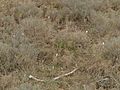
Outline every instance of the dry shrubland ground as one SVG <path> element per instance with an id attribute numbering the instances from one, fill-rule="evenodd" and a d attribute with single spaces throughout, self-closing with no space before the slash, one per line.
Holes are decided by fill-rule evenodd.
<path id="1" fill-rule="evenodd" d="M 120 0 L 0 0 L 0 90 L 120 90 Z M 65 77 L 62 77 L 55 81 L 51 81 L 54 77 L 70 72 L 75 68 L 79 68 L 77 71 Z M 29 78 L 29 74 L 39 79 L 48 80 L 45 82 L 39 82 L 35 80 Z"/>

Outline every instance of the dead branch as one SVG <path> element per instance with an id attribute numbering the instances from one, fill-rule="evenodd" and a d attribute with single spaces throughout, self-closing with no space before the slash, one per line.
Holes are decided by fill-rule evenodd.
<path id="1" fill-rule="evenodd" d="M 31 75 L 29 75 L 29 78 L 40 82 L 44 82 L 45 80 L 38 79 L 35 77 Z"/>
<path id="2" fill-rule="evenodd" d="M 62 75 L 56 76 L 58 77 L 53 78 L 53 80 L 56 80 L 69 75 L 72 74 L 77 70 L 79 69 L 77 68 L 68 73 Z"/>
<path id="3" fill-rule="evenodd" d="M 73 74 L 77 69 L 78 71 L 78 68 L 77 68 L 73 70 L 72 71 L 62 75 L 60 75 L 50 80 L 53 81 L 54 81 L 66 76 Z M 35 77 L 31 75 L 29 75 L 29 78 L 35 80 L 39 82 L 44 82 L 48 80 L 42 80 Z"/>

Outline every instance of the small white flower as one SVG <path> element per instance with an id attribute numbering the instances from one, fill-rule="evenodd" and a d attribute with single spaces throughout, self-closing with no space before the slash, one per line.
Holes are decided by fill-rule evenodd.
<path id="1" fill-rule="evenodd" d="M 33 78 L 33 76 L 31 75 L 29 75 L 29 78 Z"/>
<path id="2" fill-rule="evenodd" d="M 15 35 L 12 36 L 15 38 Z"/>
<path id="3" fill-rule="evenodd" d="M 88 31 L 85 32 L 88 33 Z"/>
<path id="4" fill-rule="evenodd" d="M 50 16 L 48 16 L 48 19 L 50 19 Z"/>
<path id="5" fill-rule="evenodd" d="M 54 65 L 52 68 L 53 69 L 55 69 Z"/>
<path id="6" fill-rule="evenodd" d="M 22 33 L 22 36 L 24 36 L 24 33 Z"/>
<path id="7" fill-rule="evenodd" d="M 106 43 L 103 42 L 102 44 L 104 45 Z"/>
<path id="8" fill-rule="evenodd" d="M 58 55 L 58 53 L 56 53 L 56 58 Z"/>

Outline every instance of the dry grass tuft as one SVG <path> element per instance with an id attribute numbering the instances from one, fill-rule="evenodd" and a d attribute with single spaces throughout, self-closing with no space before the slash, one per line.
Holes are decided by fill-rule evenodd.
<path id="1" fill-rule="evenodd" d="M 73 89 L 77 90 L 92 89 L 92 90 L 96 88 L 95 83 L 101 79 L 103 83 L 108 84 L 107 87 L 108 90 L 117 89 L 119 90 L 119 77 L 115 77 L 120 75 L 120 67 L 119 63 L 120 55 L 120 48 L 119 44 L 120 38 L 120 0 L 0 0 L 0 83 L 0 90 L 28 90 L 26 89 L 33 90 L 40 90 L 38 89 L 47 90 L 73 90 Z M 48 82 L 37 82 L 28 78 L 30 74 L 41 80 L 52 79 L 58 76 L 59 80 L 52 81 Z M 115 80 L 117 87 L 112 87 L 115 85 L 109 84 L 113 82 L 108 80 L 107 83 L 103 80 L 107 76 L 113 80 Z M 69 75 L 65 74 L 68 77 L 64 77 L 64 73 L 71 71 L 76 67 L 80 68 L 77 71 Z M 100 89 L 103 90 L 105 86 L 102 84 L 100 84 Z M 111 77 L 112 72 L 114 73 L 114 77 Z M 60 77 L 59 75 L 63 75 L 61 79 Z"/>

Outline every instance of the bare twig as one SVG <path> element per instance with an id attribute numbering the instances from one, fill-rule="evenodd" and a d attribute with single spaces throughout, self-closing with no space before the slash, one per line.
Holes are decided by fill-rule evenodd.
<path id="1" fill-rule="evenodd" d="M 45 80 L 38 79 L 35 77 L 31 75 L 29 75 L 29 78 L 40 82 L 44 82 Z"/>
<path id="2" fill-rule="evenodd" d="M 77 69 L 78 71 L 78 68 L 75 69 L 68 73 L 61 75 L 58 76 L 52 79 L 51 81 L 54 81 L 66 76 L 73 74 Z M 29 78 L 40 82 L 44 82 L 48 80 L 42 80 L 35 77 L 31 75 L 29 75 Z"/>
<path id="3" fill-rule="evenodd" d="M 68 73 L 58 76 L 52 79 L 55 80 L 56 80 L 69 75 L 72 74 L 77 70 L 79 69 L 77 68 Z"/>

